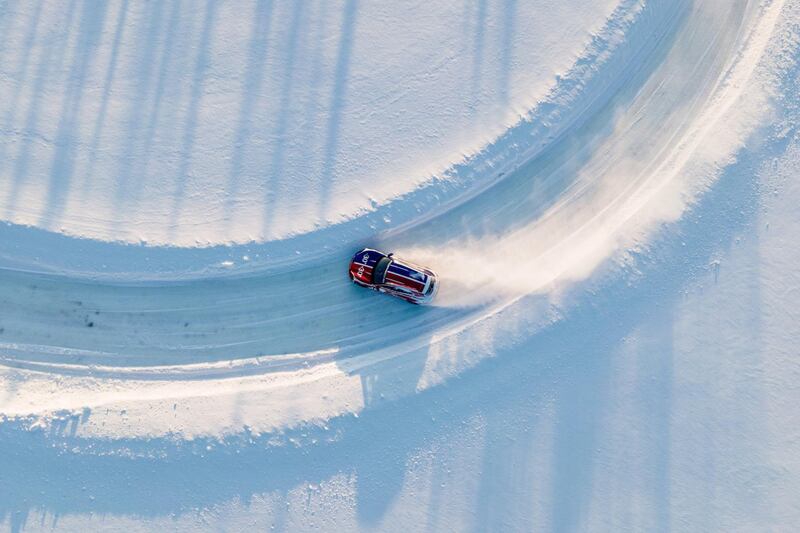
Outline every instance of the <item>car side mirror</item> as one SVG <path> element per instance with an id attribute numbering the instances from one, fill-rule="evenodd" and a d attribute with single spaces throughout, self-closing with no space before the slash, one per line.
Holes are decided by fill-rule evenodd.
<path id="1" fill-rule="evenodd" d="M 389 253 L 387 257 L 392 258 L 394 254 L 393 253 Z"/>

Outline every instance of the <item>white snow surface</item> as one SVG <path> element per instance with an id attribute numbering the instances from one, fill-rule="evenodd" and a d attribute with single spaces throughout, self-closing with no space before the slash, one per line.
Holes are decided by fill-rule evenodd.
<path id="1" fill-rule="evenodd" d="M 614 8 L 615 0 L 538 0 L 534 9 L 515 2 L 348 2 L 336 6 L 326 2 L 206 2 L 196 6 L 174 2 L 34 3 L 5 6 L 0 84 L 0 151 L 0 219 L 76 236 L 103 240 L 191 247 L 227 243 L 264 242 L 314 230 L 358 215 L 420 186 L 502 133 L 547 94 L 559 73 L 567 71 Z"/>
<path id="2" fill-rule="evenodd" d="M 391 3 L 337 2 L 82 3 L 0 3 L 0 216 L 9 222 L 0 228 L 0 454 L 0 525 L 14 531 L 61 530 L 592 531 L 792 531 L 800 521 L 800 382 L 797 229 L 800 225 L 800 4 L 791 0 L 667 0 Z M 438 270 L 441 287 L 434 307 L 418 308 L 353 287 L 343 273 L 351 253 L 364 244 L 386 249 Z"/>

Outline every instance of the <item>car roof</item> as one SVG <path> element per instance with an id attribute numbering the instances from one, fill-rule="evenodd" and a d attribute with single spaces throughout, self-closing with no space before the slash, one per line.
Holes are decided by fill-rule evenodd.
<path id="1" fill-rule="evenodd" d="M 405 263 L 401 260 L 395 260 L 389 265 L 386 276 L 386 283 L 408 288 L 420 292 L 424 291 L 428 278 L 428 274 L 423 271 Z"/>
<path id="2" fill-rule="evenodd" d="M 372 283 L 377 284 L 381 284 L 385 283 L 386 277 L 389 269 L 393 263 L 392 259 L 386 256 L 378 260 L 372 272 Z"/>

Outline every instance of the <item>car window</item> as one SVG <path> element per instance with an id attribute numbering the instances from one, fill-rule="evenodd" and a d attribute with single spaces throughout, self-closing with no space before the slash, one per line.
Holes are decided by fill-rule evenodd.
<path id="1" fill-rule="evenodd" d="M 424 282 L 425 280 L 425 276 L 424 274 L 411 269 L 409 269 L 408 277 L 409 277 L 417 281 Z"/>
<path id="2" fill-rule="evenodd" d="M 387 270 L 392 262 L 392 258 L 384 257 L 377 263 L 373 271 L 373 275 L 372 284 L 384 284 Z"/>

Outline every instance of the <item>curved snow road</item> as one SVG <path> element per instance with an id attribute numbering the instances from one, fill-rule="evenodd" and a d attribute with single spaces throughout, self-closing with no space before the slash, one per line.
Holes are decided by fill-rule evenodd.
<path id="1" fill-rule="evenodd" d="M 0 278 L 0 306 L 3 310 L 0 350 L 3 366 L 64 374 L 143 379 L 200 379 L 302 368 L 410 343 L 424 343 L 467 328 L 526 294 L 543 293 L 560 280 L 579 280 L 615 252 L 615 235 L 646 206 L 641 191 L 659 189 L 669 181 L 660 170 L 720 87 L 758 12 L 752 2 L 715 0 L 703 2 L 654 2 L 637 23 L 652 27 L 622 71 L 613 73 L 620 82 L 601 95 L 542 150 L 486 190 L 381 236 L 373 243 L 438 269 L 444 280 L 440 306 L 419 308 L 356 288 L 346 280 L 346 263 L 353 249 L 342 249 L 323 261 L 304 264 L 291 271 L 239 278 L 123 285 L 7 271 Z"/>

